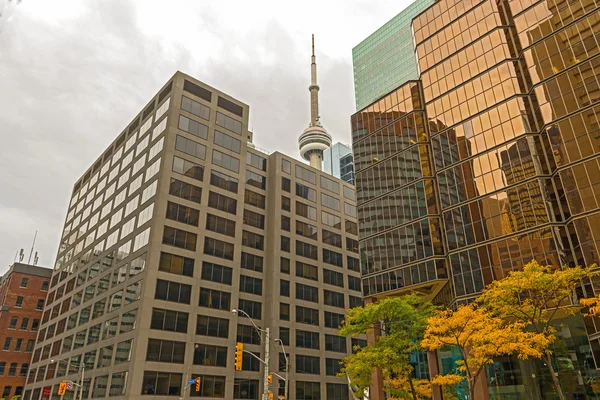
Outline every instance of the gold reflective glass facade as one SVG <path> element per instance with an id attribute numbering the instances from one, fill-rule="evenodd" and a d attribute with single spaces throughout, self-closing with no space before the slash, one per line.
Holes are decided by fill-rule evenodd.
<path id="1" fill-rule="evenodd" d="M 475 298 L 485 285 L 536 258 L 541 264 L 589 265 L 600 261 L 600 2 L 591 0 L 485 0 L 440 0 L 412 20 L 420 80 L 408 83 L 352 116 L 364 296 L 397 293 L 430 284 L 430 294 L 455 305 Z M 596 361 L 600 361 L 599 323 L 586 321 L 590 342 Z M 600 285 L 585 284 L 581 290 L 591 295 Z M 438 284 L 447 278 L 448 285 Z"/>

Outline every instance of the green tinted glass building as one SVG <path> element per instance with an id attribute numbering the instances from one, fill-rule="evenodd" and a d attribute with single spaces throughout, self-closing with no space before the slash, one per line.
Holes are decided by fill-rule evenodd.
<path id="1" fill-rule="evenodd" d="M 356 109 L 360 110 L 397 87 L 410 80 L 419 78 L 411 30 L 411 22 L 414 17 L 433 4 L 436 0 L 416 0 L 404 10 L 352 49 L 353 61 Z"/>

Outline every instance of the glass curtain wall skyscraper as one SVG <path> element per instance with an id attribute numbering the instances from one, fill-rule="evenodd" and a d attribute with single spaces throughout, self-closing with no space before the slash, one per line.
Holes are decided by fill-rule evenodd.
<path id="1" fill-rule="evenodd" d="M 561 1 L 509 0 L 440 0 L 413 19 L 412 27 L 420 75 L 416 81 L 403 84 L 352 116 L 362 273 L 365 302 L 383 295 L 400 294 L 415 290 L 442 304 L 456 305 L 474 300 L 486 285 L 535 258 L 542 264 L 575 266 L 599 263 L 600 231 L 600 141 L 597 134 L 600 124 L 600 45 L 600 3 L 592 0 Z M 598 398 L 589 383 L 594 379 L 596 365 L 600 366 L 599 328 L 597 321 L 576 316 L 564 320 L 554 352 L 571 361 L 559 367 L 561 376 L 570 383 L 569 392 L 581 398 Z M 517 398 L 553 398 L 547 370 L 538 363 L 507 358 L 499 360 L 488 373 L 489 387 L 481 386 L 493 399 L 507 394 Z M 583 282 L 578 296 L 590 296 L 599 293 L 597 282 Z M 379 399 L 376 389 L 371 399 Z M 450 365 L 442 359 L 438 365 Z"/>
<path id="2" fill-rule="evenodd" d="M 354 184 L 354 160 L 351 147 L 341 143 L 336 143 L 328 149 L 324 151 L 323 166 L 324 171 L 351 184 Z"/>

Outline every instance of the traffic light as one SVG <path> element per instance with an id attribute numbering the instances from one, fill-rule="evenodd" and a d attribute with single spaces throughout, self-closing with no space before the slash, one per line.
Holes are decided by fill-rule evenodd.
<path id="1" fill-rule="evenodd" d="M 271 384 L 272 382 L 272 376 L 270 373 L 268 376 L 268 384 Z"/>
<path id="2" fill-rule="evenodd" d="M 237 344 L 236 342 L 235 361 L 235 368 L 238 372 L 242 370 L 243 350 L 244 346 L 243 343 L 239 342 Z"/>
<path id="3" fill-rule="evenodd" d="M 201 378 L 199 377 L 196 378 L 195 386 L 196 392 L 200 392 L 201 384 Z"/>
<path id="4" fill-rule="evenodd" d="M 60 382 L 59 385 L 58 391 L 58 395 L 62 396 L 64 395 L 66 391 L 67 383 L 65 382 Z"/>
<path id="5" fill-rule="evenodd" d="M 274 400 L 274 395 L 271 391 L 268 395 L 269 396 L 269 400 Z"/>

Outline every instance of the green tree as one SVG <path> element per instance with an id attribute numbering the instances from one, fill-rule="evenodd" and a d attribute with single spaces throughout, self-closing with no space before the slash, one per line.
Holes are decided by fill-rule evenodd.
<path id="1" fill-rule="evenodd" d="M 413 368 L 410 362 L 410 352 L 421 350 L 420 342 L 426 327 L 426 321 L 432 314 L 435 308 L 432 304 L 415 295 L 407 295 L 401 297 L 387 298 L 363 307 L 358 307 L 348 310 L 343 324 L 340 328 L 340 334 L 344 336 L 354 336 L 369 333 L 377 326 L 380 334 L 375 343 L 360 349 L 344 359 L 342 371 L 339 376 L 348 376 L 353 385 L 357 387 L 356 395 L 360 397 L 365 396 L 365 391 L 371 384 L 371 375 L 373 370 L 380 369 L 383 373 L 386 390 L 395 398 L 411 398 L 415 400 L 431 397 L 431 389 L 428 380 L 418 380 L 413 378 Z"/>
<path id="2" fill-rule="evenodd" d="M 439 311 L 427 320 L 427 327 L 421 345 L 428 350 L 437 350 L 449 347 L 454 347 L 459 350 L 462 360 L 457 361 L 456 371 L 443 375 L 439 375 L 432 378 L 432 383 L 443 386 L 453 386 L 466 381 L 471 399 L 475 400 L 475 387 L 482 374 L 485 376 L 485 367 L 493 362 L 493 358 L 501 355 L 516 354 L 522 359 L 530 357 L 540 358 L 543 353 L 543 349 L 546 344 L 543 335 L 522 331 L 522 324 L 507 322 L 475 304 L 461 305 L 456 311 L 448 309 Z"/>
<path id="3" fill-rule="evenodd" d="M 574 297 L 575 289 L 580 283 L 582 279 L 594 276 L 593 267 L 583 268 L 578 266 L 573 268 L 564 267 L 558 268 L 547 266 L 541 266 L 534 260 L 524 266 L 523 270 L 510 272 L 504 279 L 491 282 L 477 301 L 496 315 L 518 324 L 525 330 L 530 330 L 544 337 L 544 349 L 543 356 L 550 371 L 550 375 L 560 400 L 566 400 L 559 378 L 555 372 L 551 347 L 556 339 L 556 331 L 553 324 L 557 318 L 576 313 L 579 308 L 574 306 L 577 302 Z"/>

